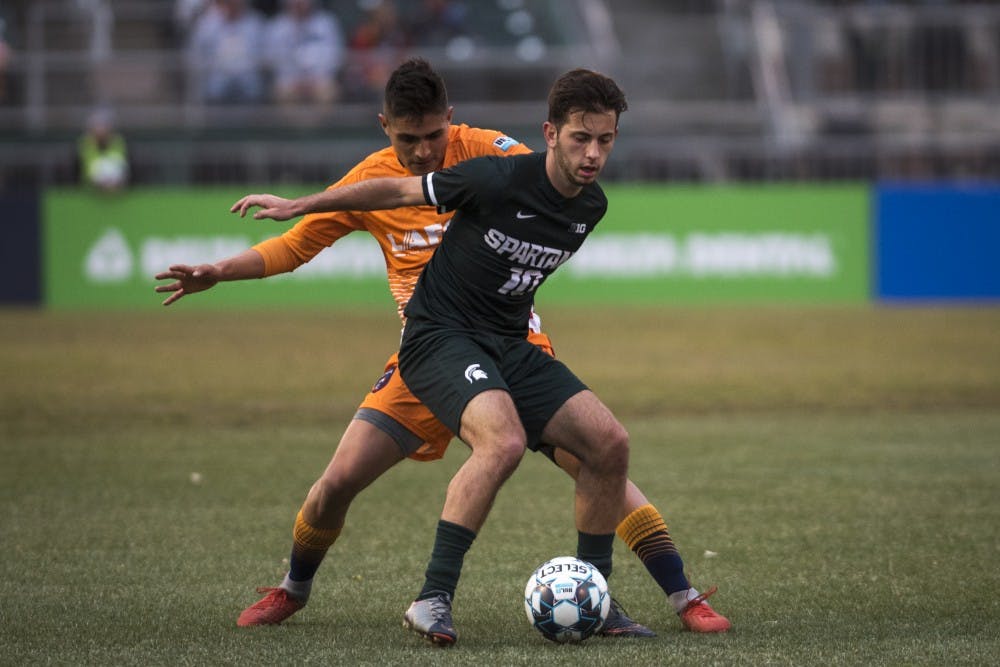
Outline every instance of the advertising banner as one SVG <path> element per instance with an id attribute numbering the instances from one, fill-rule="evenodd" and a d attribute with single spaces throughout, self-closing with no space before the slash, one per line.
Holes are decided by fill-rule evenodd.
<path id="1" fill-rule="evenodd" d="M 863 186 L 674 187 L 608 185 L 609 213 L 574 258 L 538 293 L 541 303 L 859 302 L 869 296 L 868 189 Z M 241 219 L 227 210 L 246 190 L 214 189 L 139 189 L 116 196 L 103 196 L 87 191 L 66 189 L 47 192 L 44 204 L 45 299 L 52 308 L 154 307 L 164 298 L 153 292 L 153 275 L 175 263 L 196 264 L 226 258 L 288 228 L 292 224 Z M 185 301 L 187 307 L 316 306 L 339 304 L 373 304 L 391 308 L 383 260 L 375 241 L 361 232 L 346 237 L 294 273 L 258 281 L 225 284 Z M 290 197 L 318 187 L 296 191 L 282 188 L 279 193 Z"/>
<path id="2" fill-rule="evenodd" d="M 53 190 L 47 193 L 44 204 L 45 303 L 54 308 L 120 308 L 157 307 L 167 295 L 155 293 L 154 275 L 174 264 L 210 263 L 236 254 L 289 228 L 294 222 L 259 221 L 229 213 L 229 207 L 248 191 L 244 189 L 168 189 L 148 188 L 110 196 L 77 189 Z M 394 308 L 386 283 L 384 262 L 375 241 L 366 235 L 353 233 L 293 273 L 258 280 L 227 283 L 183 301 L 185 308 L 203 307 L 214 308 L 257 306 L 320 306 L 334 304 L 373 304 Z M 282 187 L 281 195 L 295 196 L 318 188 L 297 192 Z"/>
<path id="3" fill-rule="evenodd" d="M 965 186 L 883 185 L 877 189 L 876 243 L 878 250 L 876 290 L 878 298 L 890 300 L 1000 299 L 1000 186 L 974 185 Z"/>
<path id="4" fill-rule="evenodd" d="M 802 185 L 708 186 L 617 185 L 605 187 L 610 202 L 608 214 L 575 257 L 540 292 L 539 301 L 634 303 L 776 302 L 863 302 L 869 298 L 869 190 L 865 185 L 827 186 Z"/>

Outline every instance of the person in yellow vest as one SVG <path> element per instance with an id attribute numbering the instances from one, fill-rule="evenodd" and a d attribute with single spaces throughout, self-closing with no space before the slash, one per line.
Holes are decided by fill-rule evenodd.
<path id="1" fill-rule="evenodd" d="M 119 191 L 127 185 L 129 176 L 129 169 L 127 147 L 124 137 L 114 129 L 113 114 L 108 109 L 99 109 L 90 116 L 86 130 L 78 140 L 77 145 L 81 184 L 104 191 Z"/>

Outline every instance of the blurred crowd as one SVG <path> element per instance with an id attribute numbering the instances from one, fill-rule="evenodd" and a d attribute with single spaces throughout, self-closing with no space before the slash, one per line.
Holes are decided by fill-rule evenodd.
<path id="1" fill-rule="evenodd" d="M 396 65 L 406 50 L 414 46 L 438 46 L 465 31 L 466 4 L 455 0 L 428 0 L 407 3 L 407 9 L 419 8 L 410 15 L 403 15 L 395 0 L 352 0 L 352 21 L 348 24 L 338 12 L 348 4 L 318 0 L 176 0 L 175 19 L 179 35 L 186 45 L 189 70 L 203 102 L 210 104 L 250 104 L 262 102 L 327 105 L 339 99 L 365 100 L 377 99 L 388 72 Z"/>

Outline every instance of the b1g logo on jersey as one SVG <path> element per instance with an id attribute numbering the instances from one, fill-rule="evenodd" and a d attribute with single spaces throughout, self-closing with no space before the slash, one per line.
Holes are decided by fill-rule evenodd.
<path id="1" fill-rule="evenodd" d="M 519 144 L 519 142 L 508 136 L 504 135 L 497 138 L 493 141 L 494 146 L 505 152 L 509 150 L 510 148 Z"/>

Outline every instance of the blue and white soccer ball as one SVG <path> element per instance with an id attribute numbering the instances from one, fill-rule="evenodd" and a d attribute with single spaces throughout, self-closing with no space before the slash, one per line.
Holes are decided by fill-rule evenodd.
<path id="1" fill-rule="evenodd" d="M 611 600 L 606 580 L 593 565 L 573 557 L 564 556 L 551 559 L 538 567 L 527 582 L 524 597 L 525 610 L 529 621 L 545 638 L 560 643 L 581 642 L 600 630 L 608 616 Z"/>

